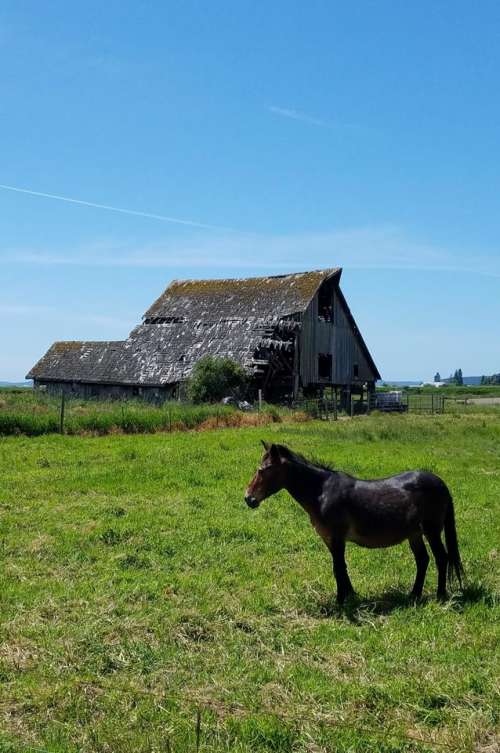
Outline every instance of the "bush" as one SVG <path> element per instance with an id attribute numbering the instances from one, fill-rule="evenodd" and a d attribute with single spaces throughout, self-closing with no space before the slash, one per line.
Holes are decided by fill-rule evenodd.
<path id="1" fill-rule="evenodd" d="M 196 363 L 191 376 L 188 382 L 187 389 L 188 398 L 196 403 L 220 401 L 225 396 L 243 397 L 248 386 L 248 378 L 246 373 L 240 365 L 228 358 L 221 358 L 205 356 Z"/>

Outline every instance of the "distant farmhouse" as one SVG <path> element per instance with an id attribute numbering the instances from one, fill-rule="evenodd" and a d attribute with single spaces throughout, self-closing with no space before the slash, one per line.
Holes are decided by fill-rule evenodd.
<path id="1" fill-rule="evenodd" d="M 260 278 L 173 281 L 143 316 L 143 320 L 124 341 L 56 342 L 27 375 L 38 389 L 86 398 L 123 398 L 140 396 L 157 401 L 178 397 L 197 360 L 204 356 L 228 357 L 240 363 L 251 376 L 255 390 L 262 389 L 265 400 L 274 400 L 296 397 L 300 391 L 307 395 L 322 394 L 326 387 L 338 389 L 346 400 L 351 392 L 372 391 L 380 375 L 353 318 L 339 285 L 342 270 L 339 268 Z"/>

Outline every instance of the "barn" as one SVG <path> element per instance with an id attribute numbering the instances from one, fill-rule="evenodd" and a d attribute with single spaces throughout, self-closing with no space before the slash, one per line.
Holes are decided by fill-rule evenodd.
<path id="1" fill-rule="evenodd" d="M 266 400 L 294 399 L 299 395 L 321 395 L 328 387 L 337 390 L 347 398 L 352 392 L 371 391 L 380 375 L 357 326 L 339 285 L 342 269 L 334 268 L 286 275 L 236 279 L 195 280 L 173 281 L 145 313 L 140 323 L 124 341 L 66 341 L 54 343 L 27 375 L 38 389 L 86 398 L 123 398 L 140 396 L 156 401 L 178 397 L 196 362 L 204 355 L 230 358 L 240 363 L 251 376 L 255 391 L 261 389 Z"/>

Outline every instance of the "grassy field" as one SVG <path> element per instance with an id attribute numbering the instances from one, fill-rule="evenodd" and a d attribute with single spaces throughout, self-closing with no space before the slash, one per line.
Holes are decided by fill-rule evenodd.
<path id="1" fill-rule="evenodd" d="M 14 753 L 44 750 L 53 753 L 118 753 L 220 751 L 282 753 L 440 751 L 491 753 L 498 750 L 498 602 L 500 461 L 500 412 L 465 416 L 377 416 L 333 423 L 273 424 L 266 427 L 148 435 L 0 437 L 0 614 L 0 751 Z M 292 448 L 368 478 L 420 467 L 442 474 L 454 494 L 460 547 L 468 577 L 468 589 L 443 605 L 435 600 L 436 573 L 431 562 L 423 604 L 414 607 L 405 597 L 414 579 L 414 563 L 407 545 L 373 552 L 350 545 L 347 564 L 360 597 L 343 612 L 336 608 L 329 555 L 298 505 L 283 492 L 252 512 L 243 503 L 244 488 L 260 460 L 260 437 L 290 444 Z"/>
<path id="2" fill-rule="evenodd" d="M 410 388 L 395 387 L 388 384 L 377 388 L 377 390 L 386 391 L 397 389 L 406 391 L 408 388 L 411 394 L 438 394 L 447 397 L 467 398 L 468 397 L 500 397 L 500 385 L 464 385 L 460 386 L 454 385 L 444 385 L 438 388 L 434 387 L 432 384 L 420 386 L 414 386 Z"/>

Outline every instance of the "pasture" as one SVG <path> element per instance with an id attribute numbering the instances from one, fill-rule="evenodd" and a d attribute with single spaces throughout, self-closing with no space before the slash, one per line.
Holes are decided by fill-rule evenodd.
<path id="1" fill-rule="evenodd" d="M 55 753 L 237 752 L 320 753 L 329 751 L 379 753 L 453 751 L 488 753 L 498 750 L 498 592 L 500 468 L 500 411 L 479 414 L 428 416 L 373 416 L 339 422 L 276 423 L 261 427 L 145 435 L 0 437 L 0 752 L 5 753 L 48 751 Z M 455 503 L 459 543 L 468 580 L 467 590 L 443 604 L 435 600 L 436 570 L 431 561 L 421 605 L 412 605 L 406 597 L 416 572 L 408 544 L 385 550 L 365 550 L 349 544 L 346 557 L 358 598 L 342 610 L 336 608 L 330 556 L 298 505 L 283 492 L 250 511 L 242 497 L 261 457 L 260 438 L 282 443 L 361 477 L 379 477 L 418 467 L 439 473 L 451 488 Z"/>

